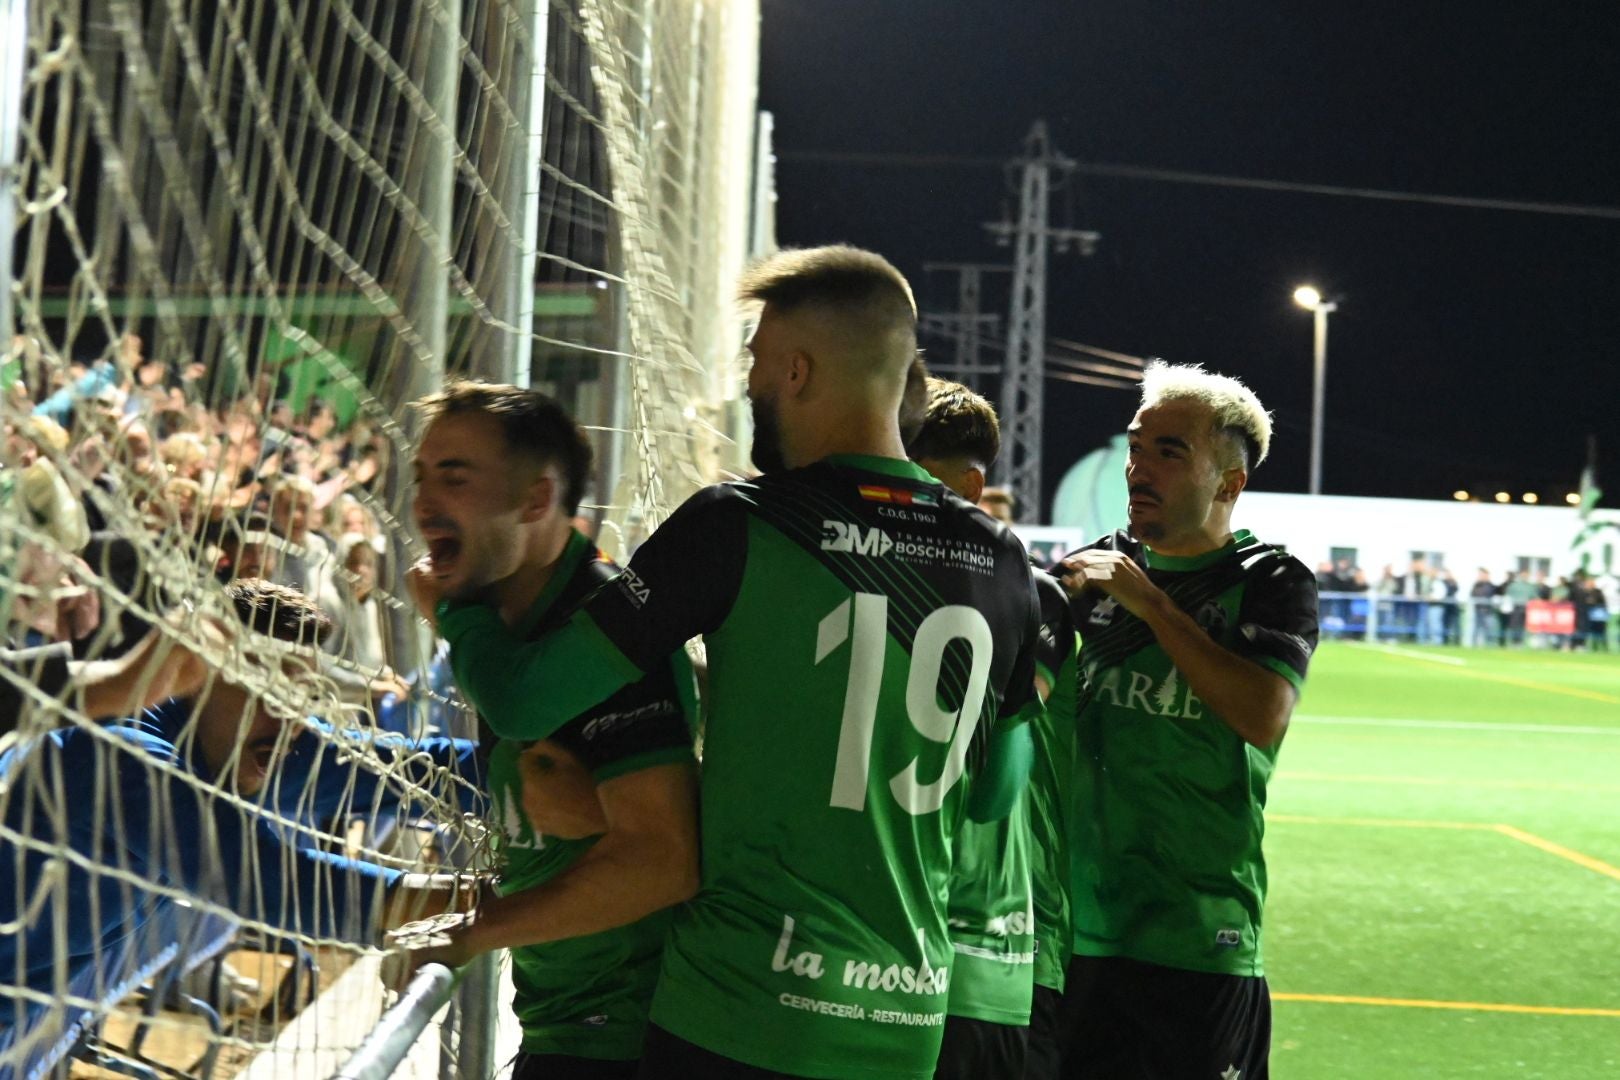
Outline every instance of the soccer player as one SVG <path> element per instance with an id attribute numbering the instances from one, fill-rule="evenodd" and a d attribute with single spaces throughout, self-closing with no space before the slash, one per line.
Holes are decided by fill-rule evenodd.
<path id="1" fill-rule="evenodd" d="M 626 569 L 557 632 L 519 646 L 495 614 L 482 606 L 438 602 L 430 577 L 413 577 L 419 604 L 436 612 L 463 692 L 492 720 L 528 713 L 506 736 L 538 738 L 623 684 L 660 665 L 695 633 L 706 641 L 709 668 L 702 787 L 702 889 L 677 912 L 665 950 L 641 1077 L 797 1077 L 927 1080 L 937 1057 L 951 965 L 945 906 L 953 836 L 963 811 L 983 819 L 1007 813 L 1027 773 L 1030 748 L 1023 715 L 1033 699 L 1033 649 L 1039 614 L 1020 543 L 905 459 L 896 416 L 916 349 L 916 309 L 905 279 L 881 257 L 845 246 L 778 253 L 744 276 L 742 296 L 762 303 L 749 379 L 759 480 L 706 488 L 682 505 L 638 550 Z M 580 923 L 599 905 L 603 887 L 581 880 L 568 904 Z M 971 798 L 961 782 L 971 763 L 978 766 Z"/>
<path id="2" fill-rule="evenodd" d="M 693 674 L 684 650 L 674 649 L 650 664 L 646 675 L 599 702 L 581 707 L 542 741 L 532 737 L 495 741 L 488 771 L 504 865 L 498 898 L 481 904 L 473 933 L 456 938 L 452 948 L 411 958 L 460 964 L 482 951 L 511 948 L 516 1012 L 524 1033 L 516 1078 L 635 1076 L 672 906 L 692 896 L 698 885 L 697 779 L 692 750 Z M 476 605 L 518 640 L 538 638 L 564 625 L 580 603 L 619 571 L 573 524 L 593 457 L 585 435 L 558 403 L 536 390 L 460 381 L 421 403 L 428 425 L 415 458 L 415 519 L 430 551 L 425 571 L 442 595 Z M 602 813 L 586 827 L 526 812 L 528 807 L 570 805 L 554 788 L 578 759 L 596 780 L 586 799 Z M 517 697 L 497 701 L 468 694 L 481 708 L 481 721 L 496 733 L 522 732 L 529 724 L 530 703 Z M 590 905 L 590 922 L 570 922 L 569 900 Z"/>
<path id="3" fill-rule="evenodd" d="M 9 834 L 0 844 L 0 921 L 22 929 L 0 936 L 0 968 L 36 990 L 52 992 L 58 962 L 91 963 L 145 922 L 164 897 L 131 892 L 122 879 L 59 857 L 57 844 L 102 866 L 229 907 L 246 917 L 309 935 L 370 944 L 384 925 L 402 920 L 436 883 L 428 878 L 314 849 L 291 825 L 402 804 L 405 784 L 441 788 L 442 768 L 474 781 L 456 786 L 461 808 L 479 811 L 472 743 L 446 739 L 407 740 L 335 733 L 317 721 L 285 731 L 284 712 L 182 647 L 143 649 L 129 655 L 149 659 L 153 680 L 181 695 L 118 724 L 61 728 L 0 753 L 0 815 Z M 262 580 L 241 580 L 224 587 L 238 615 L 264 651 L 280 655 L 285 686 L 313 678 L 317 644 L 330 626 L 322 612 L 298 593 Z M 356 764 L 360 754 L 387 766 L 375 771 Z"/>
<path id="4" fill-rule="evenodd" d="M 1272 422 L 1256 396 L 1242 382 L 1193 367 L 1153 364 L 1144 371 L 1141 404 L 1128 428 L 1129 527 L 1065 558 L 1058 567 L 1071 591 L 1083 673 L 1075 811 L 1074 958 L 1068 972 L 1065 1076 L 1239 1077 L 1260 1080 L 1267 1075 L 1271 1016 L 1260 932 L 1267 873 L 1261 847 L 1266 786 L 1317 640 L 1316 578 L 1300 561 L 1230 525 L 1236 501 L 1269 448 Z"/>
<path id="5" fill-rule="evenodd" d="M 1035 573 L 1042 609 L 1042 629 L 1036 657 L 1036 692 L 1050 707 L 1034 718 L 1035 763 L 1026 797 L 1005 820 L 986 824 L 966 823 L 957 836 L 950 897 L 950 931 L 955 954 L 946 1027 L 935 1078 L 1055 1077 L 1058 1054 L 1056 1024 L 1069 945 L 1069 866 L 1066 842 L 1069 782 L 1074 756 L 1075 645 L 1064 590 L 1049 575 Z M 967 502 L 978 503 L 1000 448 L 999 422 L 989 401 L 957 383 L 929 378 L 927 413 L 918 433 L 907 445 L 914 460 Z"/>

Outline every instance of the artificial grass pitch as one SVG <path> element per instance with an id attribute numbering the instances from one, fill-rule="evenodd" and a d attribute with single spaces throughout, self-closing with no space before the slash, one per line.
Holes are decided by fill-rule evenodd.
<path id="1" fill-rule="evenodd" d="M 1271 885 L 1265 924 L 1266 967 L 1274 996 L 1273 1073 L 1282 1080 L 1335 1077 L 1620 1077 L 1620 655 L 1368 646 L 1330 641 L 1319 649 L 1270 789 L 1266 846 Z"/>

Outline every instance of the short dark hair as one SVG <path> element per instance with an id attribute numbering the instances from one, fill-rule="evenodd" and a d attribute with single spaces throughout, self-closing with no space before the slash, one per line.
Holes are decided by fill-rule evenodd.
<path id="1" fill-rule="evenodd" d="M 906 448 L 912 459 L 928 458 L 942 460 L 966 456 L 986 469 L 999 457 L 1000 441 L 999 422 L 994 409 L 986 399 L 959 383 L 931 377 L 927 379 L 928 398 L 924 423 Z"/>
<path id="2" fill-rule="evenodd" d="M 305 407 L 305 422 L 310 421 L 322 416 L 335 414 L 333 407 L 324 399 L 317 397 L 311 397 Z"/>
<path id="3" fill-rule="evenodd" d="M 914 325 L 917 309 L 912 291 L 904 276 L 887 260 L 875 253 L 843 244 L 813 248 L 780 250 L 747 268 L 738 284 L 741 299 L 769 304 L 784 310 L 811 303 L 847 307 L 871 306 L 907 316 Z"/>
<path id="4" fill-rule="evenodd" d="M 428 424 L 447 415 L 482 414 L 498 420 L 509 449 L 558 468 L 564 482 L 560 503 L 569 515 L 576 515 L 592 465 L 593 451 L 582 429 L 555 399 L 537 390 L 506 384 L 495 384 L 472 380 L 453 380 L 440 391 L 415 403 Z"/>
<path id="5" fill-rule="evenodd" d="M 332 631 L 332 620 L 316 603 L 297 590 L 261 579 L 236 579 L 225 586 L 225 591 L 242 623 L 253 630 L 292 644 L 319 646 Z"/>

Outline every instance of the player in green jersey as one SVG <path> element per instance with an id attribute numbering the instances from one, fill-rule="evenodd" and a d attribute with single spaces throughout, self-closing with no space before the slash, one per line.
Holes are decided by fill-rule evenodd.
<path id="1" fill-rule="evenodd" d="M 947 1020 L 935 1079 L 1054 1075 L 1058 1054 L 1056 1024 L 1070 937 L 1068 918 L 1069 869 L 1066 843 L 1067 791 L 1074 750 L 1074 635 L 1069 629 L 1068 598 L 1054 579 L 1037 571 L 1043 621 L 1036 659 L 1038 695 L 1047 700 L 1060 680 L 1066 680 L 1059 711 L 1044 710 L 1030 725 L 1035 739 L 1035 763 L 1027 795 L 1005 820 L 985 824 L 967 823 L 957 835 L 951 887 L 950 932 L 955 953 Z M 1000 448 L 999 424 L 993 408 L 983 397 L 952 381 L 928 379 L 928 411 L 920 430 L 907 444 L 914 460 L 965 500 L 978 504 Z M 1040 994 L 1042 1027 L 1032 1027 L 1032 1004 Z"/>
<path id="2" fill-rule="evenodd" d="M 413 958 L 458 964 L 492 948 L 511 948 L 516 1012 L 524 1034 L 516 1078 L 627 1077 L 636 1073 L 672 906 L 696 892 L 698 870 L 695 773 L 688 713 L 693 701 L 691 667 L 679 649 L 607 699 L 578 710 L 544 739 L 492 739 L 492 732 L 521 727 L 529 707 L 519 699 L 492 710 L 478 699 L 501 870 L 497 897 L 480 905 L 474 924 L 447 949 Z M 475 603 L 519 637 L 535 637 L 564 624 L 581 602 L 618 571 L 572 523 L 590 467 L 591 451 L 582 431 L 556 402 L 535 390 L 461 381 L 422 403 L 429 422 L 415 458 L 415 518 L 431 553 L 423 572 L 447 595 Z M 561 779 L 583 769 L 591 775 L 581 798 L 562 788 Z"/>
<path id="3" fill-rule="evenodd" d="M 1271 420 L 1254 394 L 1239 382 L 1201 369 L 1154 364 L 1144 372 L 1141 404 L 1128 429 L 1129 533 L 1117 531 L 1060 563 L 1082 645 L 1079 751 L 1073 836 L 1075 935 L 1065 1003 L 1066 1076 L 1264 1078 L 1269 1066 L 1270 1000 L 1263 974 L 1260 930 L 1267 875 L 1261 847 L 1266 786 L 1317 640 L 1315 577 L 1300 561 L 1230 526 L 1234 504 L 1270 446 Z"/>
<path id="4" fill-rule="evenodd" d="M 702 786 L 702 888 L 677 914 L 667 943 L 642 1068 L 642 1077 L 808 1077 L 835 1080 L 928 1080 L 937 1056 L 953 959 L 945 924 L 952 840 L 964 813 L 983 820 L 1006 815 L 1027 777 L 1038 606 L 1020 542 L 906 459 L 896 419 L 915 353 L 915 305 L 903 277 L 878 255 L 839 247 L 780 253 L 749 272 L 742 293 L 764 306 L 750 344 L 757 480 L 709 487 L 686 502 L 638 549 L 627 568 L 562 628 L 531 642 L 520 641 L 485 608 L 438 602 L 431 578 L 414 581 L 418 603 L 436 614 L 461 687 L 497 727 L 519 701 L 533 706 L 525 722 L 502 733 L 533 738 L 666 658 L 693 635 L 703 635 L 709 660 Z"/>

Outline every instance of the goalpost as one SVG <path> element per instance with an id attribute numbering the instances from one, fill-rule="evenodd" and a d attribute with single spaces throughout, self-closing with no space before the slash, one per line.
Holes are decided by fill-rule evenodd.
<path id="1" fill-rule="evenodd" d="M 758 0 L 0 0 L 0 617 L 0 1080 L 58 1065 L 69 1055 L 190 1074 L 332 1076 L 383 1010 L 378 947 L 362 910 L 369 867 L 416 873 L 489 866 L 486 826 L 453 748 L 431 761 L 399 741 L 476 732 L 398 583 L 421 548 L 409 525 L 410 402 L 458 375 L 530 384 L 557 396 L 591 433 L 598 460 L 581 512 L 607 552 L 622 559 L 688 493 L 746 468 L 740 315 L 730 291 L 744 263 L 771 247 L 769 125 L 756 111 Z M 314 651 L 241 630 L 223 580 L 261 573 L 291 582 L 341 620 L 334 648 Z M 430 1071 L 488 1071 L 464 1027 L 487 1028 L 492 1001 L 463 999 L 434 1046 L 412 1053 Z M 183 648 L 208 674 L 134 736 L 118 716 L 163 699 Z M 270 744 L 217 744 L 226 701 L 248 722 L 260 701 L 285 722 Z M 86 685 L 105 677 L 128 707 L 114 716 Z M 296 894 L 311 859 L 326 868 Z M 72 664 L 51 650 L 72 641 Z"/>

